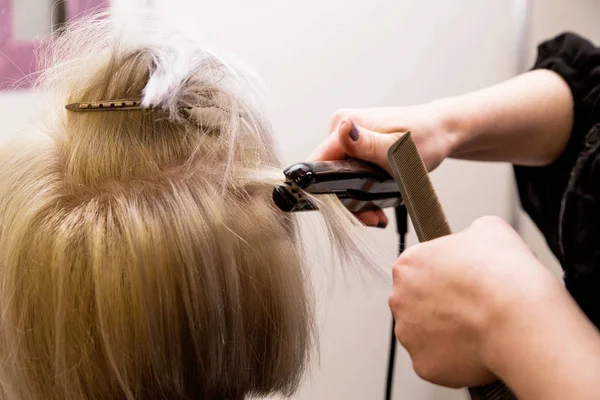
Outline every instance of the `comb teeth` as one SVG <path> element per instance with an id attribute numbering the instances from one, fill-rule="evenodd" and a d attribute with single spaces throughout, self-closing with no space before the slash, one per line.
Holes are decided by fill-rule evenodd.
<path id="1" fill-rule="evenodd" d="M 423 161 L 409 132 L 407 132 L 388 150 L 388 158 L 392 171 L 400 190 L 418 238 L 420 242 L 431 240 L 451 233 L 447 220 L 429 177 Z"/>

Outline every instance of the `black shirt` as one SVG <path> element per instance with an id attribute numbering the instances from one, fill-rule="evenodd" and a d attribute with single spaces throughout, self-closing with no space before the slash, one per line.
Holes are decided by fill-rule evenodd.
<path id="1" fill-rule="evenodd" d="M 574 123 L 571 137 L 563 154 L 552 164 L 542 167 L 529 167 L 515 166 L 515 172 L 522 206 L 543 233 L 551 249 L 560 262 L 564 270 L 566 287 L 588 317 L 596 326 L 600 328 L 600 49 L 585 39 L 572 33 L 565 33 L 540 45 L 534 69 L 548 69 L 556 72 L 569 84 L 574 100 Z"/>

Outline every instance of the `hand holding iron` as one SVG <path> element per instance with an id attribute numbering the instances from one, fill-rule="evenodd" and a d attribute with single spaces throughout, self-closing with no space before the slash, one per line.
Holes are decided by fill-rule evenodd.
<path id="1" fill-rule="evenodd" d="M 339 110 L 335 113 L 330 126 L 330 134 L 327 138 L 313 153 L 310 159 L 316 161 L 327 161 L 340 160 L 349 157 L 357 158 L 377 165 L 391 173 L 390 167 L 387 159 L 387 151 L 405 131 L 410 131 L 421 155 L 429 171 L 437 167 L 450 153 L 453 135 L 443 117 L 443 109 L 437 102 L 425 105 L 406 107 L 394 107 Z M 356 216 L 368 226 L 386 226 L 388 221 L 384 213 L 380 210 L 363 211 Z"/>

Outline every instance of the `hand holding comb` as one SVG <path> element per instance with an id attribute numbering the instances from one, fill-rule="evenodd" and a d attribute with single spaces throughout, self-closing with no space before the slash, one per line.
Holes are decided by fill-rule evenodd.
<path id="1" fill-rule="evenodd" d="M 425 165 L 409 132 L 407 132 L 390 147 L 387 156 L 392 172 L 398 186 L 417 235 L 419 242 L 427 241 L 451 234 L 451 230 L 430 179 Z M 470 397 L 474 400 L 517 400 L 516 396 L 503 383 L 499 381 L 481 387 L 469 388 Z"/>

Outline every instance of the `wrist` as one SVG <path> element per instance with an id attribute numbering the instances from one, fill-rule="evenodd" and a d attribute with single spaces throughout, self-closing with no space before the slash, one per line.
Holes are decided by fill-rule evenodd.
<path id="1" fill-rule="evenodd" d="M 560 281 L 554 277 L 536 260 L 535 268 L 526 268 L 534 274 L 525 274 L 509 278 L 515 283 L 504 290 L 502 295 L 494 296 L 487 322 L 481 336 L 481 357 L 488 370 L 511 386 L 523 378 L 522 374 L 534 373 L 533 368 L 527 368 L 533 357 L 540 361 L 550 353 L 547 349 L 559 349 L 562 341 L 570 340 L 573 319 L 581 318 L 581 313 Z"/>
<path id="2" fill-rule="evenodd" d="M 554 277 L 546 277 L 541 273 L 543 284 L 539 281 L 540 277 L 533 276 L 511 277 L 517 282 L 509 283 L 509 287 L 503 289 L 501 294 L 492 297 L 489 314 L 485 326 L 482 330 L 481 340 L 482 358 L 489 369 L 498 376 L 502 376 L 505 369 L 513 367 L 511 354 L 523 345 L 530 337 L 545 333 L 535 331 L 543 325 L 540 320 L 548 315 L 548 306 L 553 302 L 548 299 L 559 297 L 557 291 L 564 290 L 558 282 L 550 282 Z M 518 285 L 520 280 L 525 285 Z"/>
<path id="3" fill-rule="evenodd" d="M 555 280 L 550 284 L 535 285 L 531 293 L 514 296 L 512 303 L 496 314 L 496 318 L 489 325 L 482 343 L 482 360 L 490 372 L 509 386 L 520 399 L 562 398 L 595 398 L 600 371 L 600 337 L 597 330 L 584 315 L 564 288 Z"/>
<path id="4" fill-rule="evenodd" d="M 471 127 L 469 123 L 469 119 L 462 114 L 455 98 L 443 98 L 431 102 L 426 106 L 431 110 L 429 115 L 434 115 L 435 117 L 433 122 L 435 126 L 434 130 L 434 134 L 442 145 L 445 153 L 445 157 L 453 157 L 461 152 L 461 149 L 470 134 Z"/>

